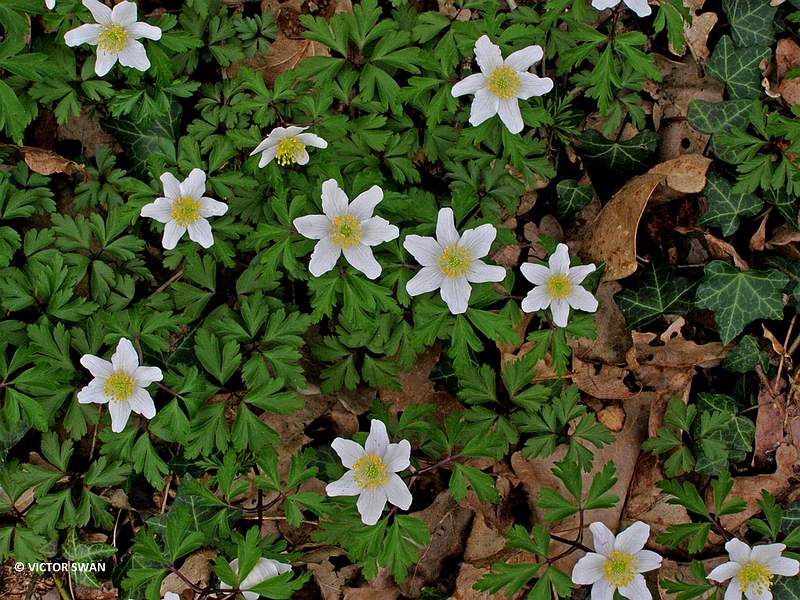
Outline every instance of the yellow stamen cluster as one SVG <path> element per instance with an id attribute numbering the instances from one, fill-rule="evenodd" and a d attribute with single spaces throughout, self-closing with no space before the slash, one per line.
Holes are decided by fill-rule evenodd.
<path id="1" fill-rule="evenodd" d="M 122 371 L 115 371 L 104 381 L 103 389 L 104 395 L 115 401 L 122 401 L 127 400 L 134 392 L 135 382 L 132 376 Z"/>
<path id="2" fill-rule="evenodd" d="M 347 248 L 359 244 L 363 233 L 363 229 L 357 218 L 350 214 L 343 214 L 332 219 L 332 225 L 330 233 L 331 241 L 337 246 L 341 248 Z"/>
<path id="3" fill-rule="evenodd" d="M 457 243 L 452 243 L 445 247 L 438 261 L 439 270 L 448 278 L 455 278 L 464 276 L 470 270 L 471 260 L 467 251 L 463 248 L 458 246 Z"/>
<path id="4" fill-rule="evenodd" d="M 111 23 L 106 25 L 101 25 L 100 33 L 98 36 L 97 45 L 99 49 L 109 53 L 118 53 L 128 46 L 129 34 L 127 29 L 122 26 Z"/>
<path id="5" fill-rule="evenodd" d="M 276 160 L 279 165 L 284 166 L 296 163 L 304 155 L 305 145 L 295 137 L 286 137 L 278 142 L 276 156 Z"/>
<path id="6" fill-rule="evenodd" d="M 517 97 L 521 86 L 521 79 L 518 73 L 510 67 L 505 65 L 500 67 L 496 67 L 491 73 L 488 78 L 487 86 L 490 92 L 499 98 L 506 100 Z"/>
<path id="7" fill-rule="evenodd" d="M 552 274 L 545 283 L 548 295 L 551 299 L 563 300 L 571 295 L 574 285 L 567 274 Z"/>
<path id="8" fill-rule="evenodd" d="M 741 587 L 744 592 L 749 592 L 748 597 L 752 595 L 761 595 L 771 588 L 773 575 L 765 565 L 756 561 L 748 561 L 743 564 L 741 569 L 737 575 L 737 579 Z"/>
<path id="9" fill-rule="evenodd" d="M 613 585 L 617 587 L 627 586 L 632 582 L 637 574 L 637 560 L 635 556 L 624 552 L 612 552 L 607 556 L 607 560 L 603 566 L 603 572 L 607 580 Z"/>
<path id="10" fill-rule="evenodd" d="M 171 209 L 171 218 L 181 226 L 185 227 L 197 221 L 201 216 L 201 203 L 197 200 L 188 196 L 184 196 L 174 200 Z"/>
<path id="11" fill-rule="evenodd" d="M 373 490 L 387 482 L 389 475 L 388 469 L 383 460 L 374 454 L 369 453 L 365 453 L 356 462 L 353 467 L 355 483 L 363 490 L 368 489 Z"/>

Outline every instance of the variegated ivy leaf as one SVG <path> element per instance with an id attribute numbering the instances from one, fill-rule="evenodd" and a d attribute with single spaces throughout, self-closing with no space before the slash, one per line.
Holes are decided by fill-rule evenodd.
<path id="1" fill-rule="evenodd" d="M 684 277 L 676 277 L 668 270 L 653 267 L 639 285 L 622 291 L 616 295 L 616 300 L 629 328 L 635 329 L 647 324 L 665 314 L 685 314 L 691 307 L 696 286 Z"/>
<path id="2" fill-rule="evenodd" d="M 728 132 L 733 128 L 745 129 L 749 123 L 749 116 L 753 102 L 749 100 L 730 100 L 719 102 L 712 102 L 700 99 L 696 99 L 689 102 L 688 109 L 688 122 L 695 129 L 703 133 L 711 135 L 710 147 L 715 156 L 726 162 L 735 162 L 735 154 L 724 145 L 719 143 L 719 134 Z"/>
<path id="3" fill-rule="evenodd" d="M 707 65 L 708 72 L 714 77 L 725 83 L 728 96 L 731 100 L 759 98 L 764 93 L 761 84 L 761 72 L 759 68 L 761 61 L 769 57 L 771 53 L 770 47 L 751 47 L 737 48 L 732 39 L 726 35 L 721 38 L 716 47 L 712 56 Z"/>
<path id="4" fill-rule="evenodd" d="M 591 202 L 593 195 L 593 190 L 591 185 L 585 185 L 579 184 L 575 179 L 566 179 L 559 182 L 556 187 L 556 191 L 558 196 L 557 205 L 558 214 L 563 217 L 570 215 L 579 210 Z"/>
<path id="5" fill-rule="evenodd" d="M 629 172 L 646 167 L 658 144 L 658 136 L 652 130 L 644 130 L 629 140 L 623 141 L 614 141 L 606 138 L 596 130 L 589 129 L 580 136 L 580 143 L 586 159 L 600 162 L 612 172 Z"/>
<path id="6" fill-rule="evenodd" d="M 760 0 L 723 0 L 723 7 L 730 21 L 733 40 L 739 47 L 768 46 L 774 42 L 773 22 L 778 6 L 772 6 L 770 2 L 764 2 Z"/>
<path id="7" fill-rule="evenodd" d="M 755 193 L 733 193 L 731 184 L 723 178 L 713 173 L 708 176 L 706 187 L 704 191 L 708 206 L 700 221 L 703 224 L 719 227 L 722 231 L 723 236 L 727 237 L 735 233 L 739 227 L 741 217 L 757 215 L 763 206 L 763 200 Z"/>

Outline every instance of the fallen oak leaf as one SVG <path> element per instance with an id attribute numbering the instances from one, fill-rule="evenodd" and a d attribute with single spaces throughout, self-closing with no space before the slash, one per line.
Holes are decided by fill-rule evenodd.
<path id="1" fill-rule="evenodd" d="M 8 144 L 0 144 L 3 147 L 13 148 L 22 153 L 24 161 L 31 170 L 39 174 L 48 176 L 57 173 L 63 173 L 69 175 L 76 173 L 80 173 L 83 177 L 84 182 L 89 181 L 89 176 L 86 171 L 85 166 L 71 160 L 65 158 L 56 153 L 49 150 L 27 146 L 19 146 Z"/>

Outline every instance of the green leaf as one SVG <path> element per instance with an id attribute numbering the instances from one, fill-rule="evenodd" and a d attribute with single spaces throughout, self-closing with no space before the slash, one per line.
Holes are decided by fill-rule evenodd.
<path id="1" fill-rule="evenodd" d="M 431 534 L 425 522 L 417 518 L 405 515 L 395 516 L 392 523 L 388 528 L 384 544 L 378 559 L 381 564 L 389 569 L 396 582 L 401 583 L 406 580 L 409 567 L 416 564 L 419 559 L 419 549 L 430 542 Z"/>
<path id="2" fill-rule="evenodd" d="M 615 297 L 629 329 L 637 329 L 652 322 L 659 317 L 667 314 L 674 315 L 683 315 L 691 309 L 696 286 L 684 277 L 677 277 L 667 269 L 653 265 L 648 271 L 644 280 L 634 287 L 622 290 Z"/>
<path id="3" fill-rule="evenodd" d="M 557 200 L 557 208 L 559 216 L 564 217 L 570 216 L 591 202 L 594 194 L 592 186 L 590 185 L 579 184 L 576 180 L 570 179 L 565 179 L 558 182 L 556 186 Z"/>
<path id="4" fill-rule="evenodd" d="M 588 129 L 579 136 L 580 146 L 587 159 L 602 163 L 609 171 L 618 172 L 629 172 L 645 168 L 654 155 L 658 144 L 658 137 L 656 133 L 650 130 L 645 130 L 626 141 L 613 141 L 606 138 L 599 132 L 593 129 Z"/>
<path id="5" fill-rule="evenodd" d="M 769 354 L 760 350 L 758 343 L 755 337 L 751 335 L 744 335 L 735 347 L 728 353 L 723 361 L 722 366 L 727 370 L 738 373 L 746 373 L 752 371 L 759 364 L 766 373 L 769 361 Z"/>
<path id="6" fill-rule="evenodd" d="M 706 212 L 702 215 L 700 222 L 718 227 L 722 230 L 723 236 L 728 237 L 734 234 L 739 227 L 741 217 L 755 216 L 763 208 L 763 201 L 759 196 L 753 193 L 733 193 L 731 184 L 725 179 L 711 172 L 708 176 L 704 192 L 708 205 Z"/>
<path id="7" fill-rule="evenodd" d="M 773 21 L 778 8 L 767 2 L 762 2 L 758 0 L 723 0 L 723 8 L 729 20 L 734 43 L 740 47 L 763 46 L 770 46 L 774 43 Z"/>
<path id="8" fill-rule="evenodd" d="M 714 77 L 725 83 L 729 99 L 735 100 L 742 99 L 755 99 L 761 97 L 763 90 L 761 83 L 762 74 L 759 68 L 760 62 L 771 55 L 771 50 L 767 47 L 753 47 L 737 48 L 729 36 L 725 35 L 719 41 L 707 65 L 707 71 Z"/>
<path id="9" fill-rule="evenodd" d="M 485 502 L 495 503 L 499 501 L 499 495 L 495 487 L 493 478 L 488 474 L 473 467 L 454 462 L 453 470 L 449 484 L 453 498 L 460 502 L 466 497 L 466 485 L 465 480 L 469 483 L 480 501 Z"/>
<path id="10" fill-rule="evenodd" d="M 223 386 L 237 370 L 241 362 L 240 346 L 234 339 L 224 343 L 215 335 L 204 329 L 199 329 L 195 338 L 195 354 L 207 372 L 214 376 Z"/>

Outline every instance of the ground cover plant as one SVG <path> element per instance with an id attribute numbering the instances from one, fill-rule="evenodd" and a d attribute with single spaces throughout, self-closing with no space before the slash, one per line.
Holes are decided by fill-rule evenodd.
<path id="1" fill-rule="evenodd" d="M 427 599 L 800 599 L 800 371 L 794 365 L 800 345 L 800 160 L 800 0 L 757 0 L 163 0 L 0 0 L 0 596 L 4 599 Z"/>

